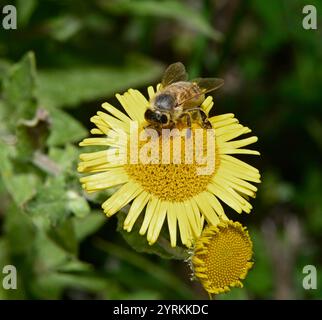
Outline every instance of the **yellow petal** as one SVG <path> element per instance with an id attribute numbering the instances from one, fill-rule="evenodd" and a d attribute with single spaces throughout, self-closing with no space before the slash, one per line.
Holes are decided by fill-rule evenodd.
<path id="1" fill-rule="evenodd" d="M 205 192 L 204 192 L 194 197 L 201 212 L 205 217 L 205 218 L 211 225 L 215 225 L 220 222 L 220 221 L 215 211 L 209 203 L 207 198 Z"/>
<path id="2" fill-rule="evenodd" d="M 196 202 L 191 202 L 190 200 L 186 200 L 183 204 L 184 204 L 185 215 L 187 216 L 189 223 L 191 227 L 192 232 L 195 239 L 199 237 L 201 232 L 201 218 L 200 213 L 196 204 L 194 203 Z"/>
<path id="3" fill-rule="evenodd" d="M 170 237 L 171 246 L 174 247 L 176 246 L 177 230 L 177 214 L 174 207 L 173 203 L 169 202 L 168 203 L 168 207 L 167 218 L 169 231 Z"/>
<path id="4" fill-rule="evenodd" d="M 207 198 L 208 203 L 210 204 L 215 211 L 218 217 L 222 220 L 228 220 L 228 219 L 226 215 L 222 206 L 218 200 L 213 194 L 209 192 L 206 192 L 204 193 Z"/>
<path id="5" fill-rule="evenodd" d="M 120 210 L 143 191 L 135 182 L 131 181 L 129 181 L 124 185 L 119 188 L 115 193 L 102 204 L 102 207 L 107 216 L 111 216 Z"/>
<path id="6" fill-rule="evenodd" d="M 125 123 L 129 124 L 129 123 L 131 119 L 122 112 L 120 111 L 116 108 L 110 104 L 106 102 L 102 104 L 102 107 L 114 116 Z"/>
<path id="7" fill-rule="evenodd" d="M 218 142 L 225 142 L 236 138 L 244 134 L 249 133 L 252 131 L 247 127 L 241 127 L 243 128 L 234 129 L 236 130 L 231 130 L 221 135 L 216 137 Z"/>
<path id="8" fill-rule="evenodd" d="M 175 203 L 172 205 L 174 205 L 177 215 L 179 230 L 182 243 L 188 247 L 190 247 L 193 241 L 193 238 L 189 222 L 184 210 L 184 205 L 181 203 Z"/>
<path id="9" fill-rule="evenodd" d="M 242 211 L 242 209 L 239 203 L 230 195 L 228 191 L 215 183 L 212 183 L 208 185 L 208 190 L 213 193 L 213 194 L 219 198 L 229 206 L 233 209 L 239 213 L 243 212 Z"/>
<path id="10" fill-rule="evenodd" d="M 206 113 L 207 114 L 209 113 L 213 106 L 213 100 L 212 96 L 208 96 L 203 102 L 201 106 L 202 108 Z"/>
<path id="11" fill-rule="evenodd" d="M 126 183 L 129 179 L 123 168 L 117 168 L 113 169 L 108 172 L 100 173 L 84 177 L 83 176 L 80 180 L 86 190 L 90 192 L 106 189 L 122 184 Z"/>
<path id="12" fill-rule="evenodd" d="M 258 138 L 255 136 L 235 141 L 225 142 L 223 146 L 226 148 L 238 148 L 249 145 L 250 144 L 254 143 L 258 141 Z"/>
<path id="13" fill-rule="evenodd" d="M 141 228 L 139 232 L 140 235 L 144 235 L 146 232 L 148 228 L 154 214 L 156 214 L 157 208 L 159 205 L 160 207 L 160 201 L 158 198 L 151 196 L 151 200 L 148 203 L 145 214 L 143 222 Z"/>
<path id="14" fill-rule="evenodd" d="M 149 86 L 148 89 L 148 95 L 150 100 L 155 96 L 155 92 L 153 86 Z"/>
<path id="15" fill-rule="evenodd" d="M 148 202 L 150 198 L 150 196 L 147 192 L 143 191 L 137 198 L 135 198 L 131 206 L 126 218 L 124 222 L 124 229 L 128 231 L 129 233 L 132 229 L 134 224 Z"/>
<path id="16" fill-rule="evenodd" d="M 158 238 L 162 228 L 166 215 L 167 210 L 167 206 L 165 202 L 161 202 L 160 204 L 161 205 L 157 207 L 155 214 L 153 216 L 148 230 L 147 239 L 150 245 L 154 244 Z"/>

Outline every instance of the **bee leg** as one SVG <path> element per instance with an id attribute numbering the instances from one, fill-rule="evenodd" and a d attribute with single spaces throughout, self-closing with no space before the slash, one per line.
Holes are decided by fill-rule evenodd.
<path id="1" fill-rule="evenodd" d="M 212 126 L 204 110 L 200 109 L 199 111 L 201 118 L 203 127 L 207 129 L 211 129 L 212 127 Z"/>

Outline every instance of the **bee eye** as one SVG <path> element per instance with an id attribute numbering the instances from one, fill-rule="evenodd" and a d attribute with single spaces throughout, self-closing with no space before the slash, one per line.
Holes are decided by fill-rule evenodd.
<path id="1" fill-rule="evenodd" d="M 151 119 L 154 115 L 154 112 L 152 110 L 148 109 L 146 110 L 144 115 L 146 120 L 147 120 Z"/>
<path id="2" fill-rule="evenodd" d="M 168 122 L 168 117 L 166 115 L 162 115 L 160 121 L 161 119 L 161 123 L 163 124 L 167 124 Z"/>

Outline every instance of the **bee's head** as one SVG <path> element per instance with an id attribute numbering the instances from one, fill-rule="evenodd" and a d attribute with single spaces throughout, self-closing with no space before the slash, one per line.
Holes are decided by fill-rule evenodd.
<path id="1" fill-rule="evenodd" d="M 169 123 L 169 115 L 156 110 L 157 111 L 150 110 L 152 109 L 147 109 L 145 112 L 144 116 L 147 122 L 148 121 L 150 123 L 154 123 L 158 124 L 165 125 Z"/>
<path id="2" fill-rule="evenodd" d="M 171 95 L 166 93 L 162 93 L 155 96 L 154 104 L 157 109 L 164 110 L 168 111 L 174 108 L 176 103 L 175 98 Z"/>

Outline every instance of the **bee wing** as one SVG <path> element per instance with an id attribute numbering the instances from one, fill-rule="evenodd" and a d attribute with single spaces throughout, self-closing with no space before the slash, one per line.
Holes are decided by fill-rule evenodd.
<path id="1" fill-rule="evenodd" d="M 202 94 L 204 94 L 215 90 L 219 88 L 224 84 L 224 80 L 219 78 L 199 78 L 191 80 L 191 82 L 195 82 L 202 90 Z"/>
<path id="2" fill-rule="evenodd" d="M 201 95 L 208 93 L 217 89 L 223 85 L 224 84 L 224 80 L 219 78 L 197 78 L 190 81 L 195 83 L 201 88 L 201 92 L 181 102 L 180 105 L 184 104 L 185 103 L 190 100 L 194 99 Z"/>
<path id="3" fill-rule="evenodd" d="M 188 75 L 187 74 L 184 66 L 181 62 L 177 62 L 170 65 L 168 67 L 165 71 L 162 80 L 162 86 L 163 88 L 175 82 L 181 81 L 185 81 L 188 79 Z"/>

